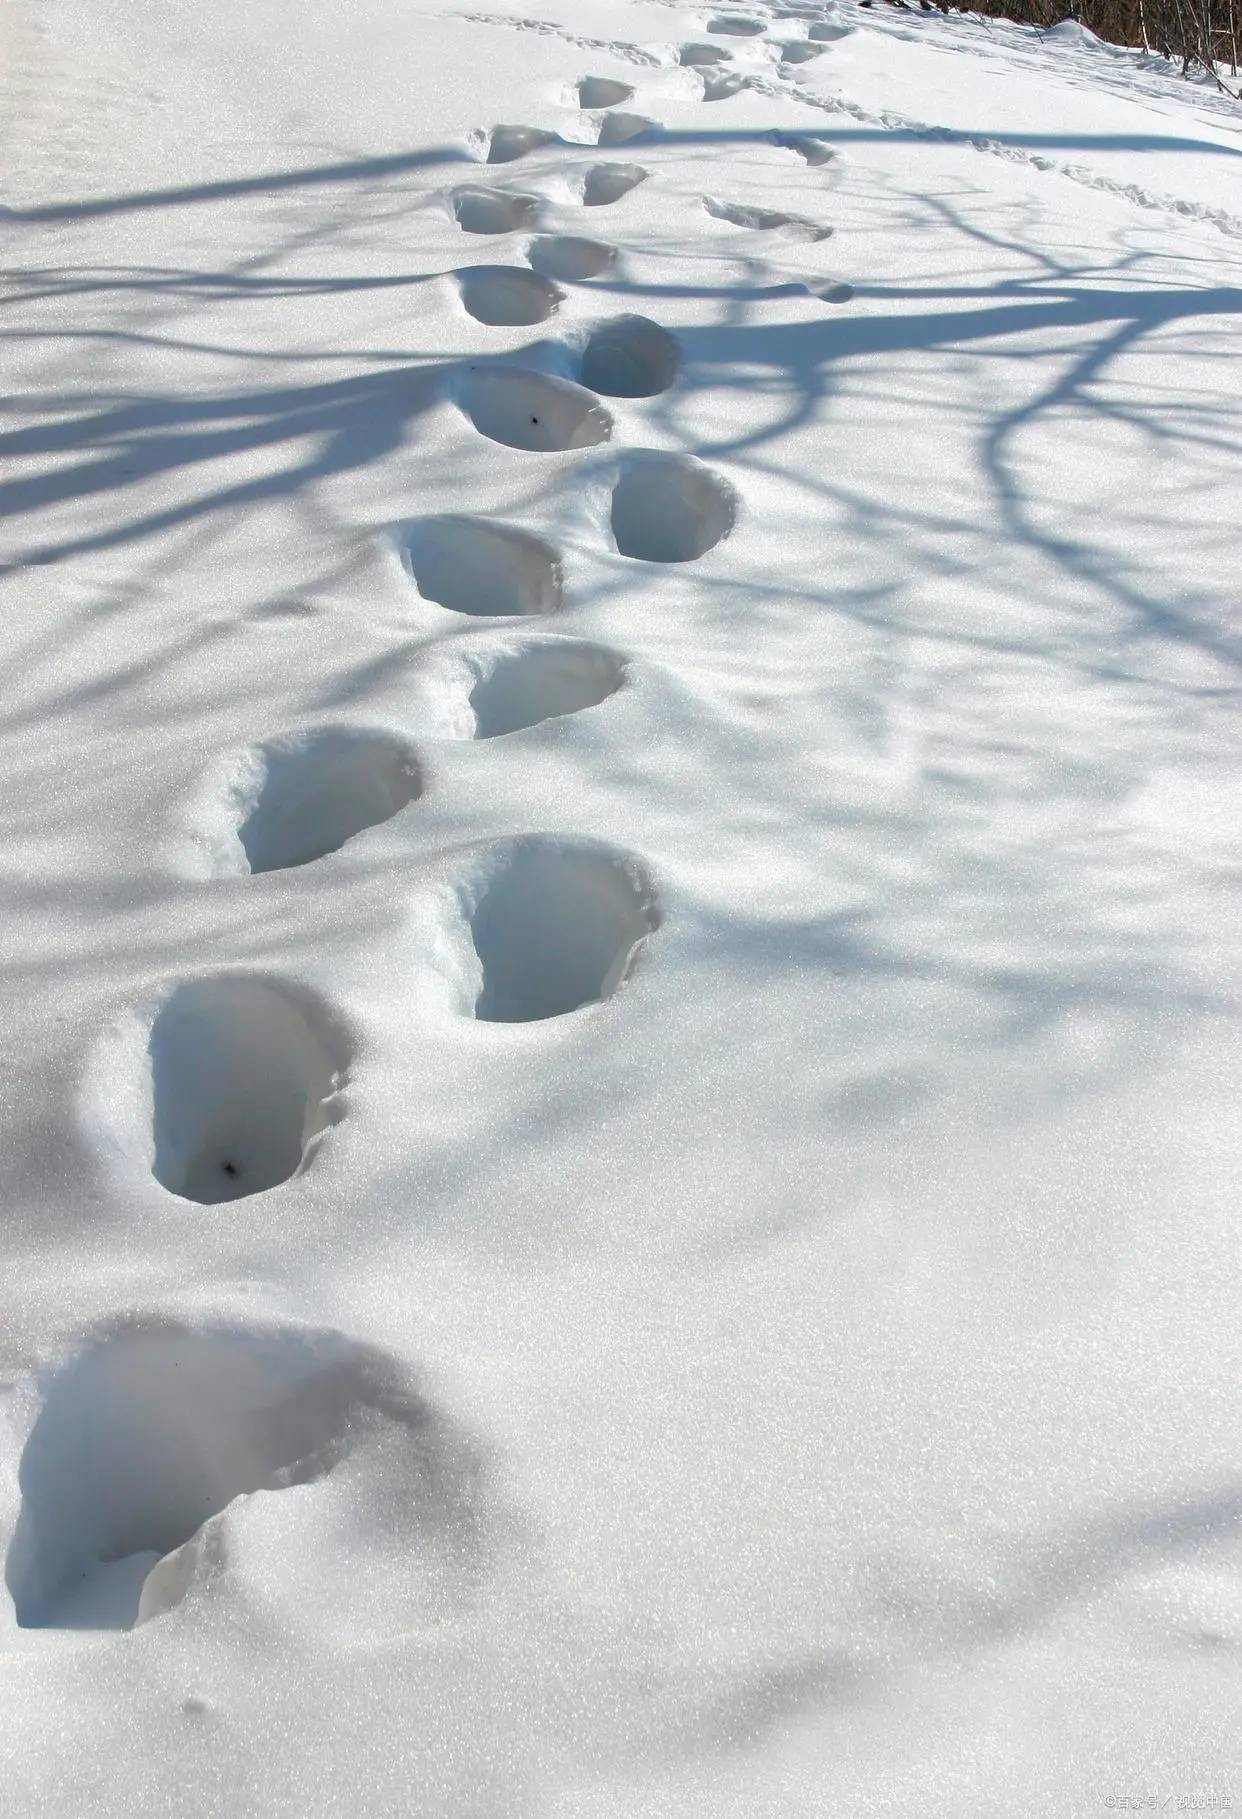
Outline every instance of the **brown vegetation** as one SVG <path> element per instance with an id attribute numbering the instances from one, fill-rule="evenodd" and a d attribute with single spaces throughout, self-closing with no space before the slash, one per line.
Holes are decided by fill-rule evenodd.
<path id="1" fill-rule="evenodd" d="M 1208 71 L 1224 88 L 1220 73 L 1222 67 L 1237 77 L 1242 49 L 1242 0 L 942 0 L 946 6 L 1012 19 L 1046 29 L 1073 18 L 1104 40 L 1147 49 L 1181 61 L 1184 74 L 1193 69 Z"/>

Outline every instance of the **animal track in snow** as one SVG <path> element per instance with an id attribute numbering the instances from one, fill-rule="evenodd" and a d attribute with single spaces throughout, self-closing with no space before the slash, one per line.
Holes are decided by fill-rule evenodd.
<path id="1" fill-rule="evenodd" d="M 597 646 L 557 639 L 541 639 L 494 652 L 486 652 L 469 660 L 477 676 L 468 700 L 475 719 L 474 738 L 483 740 L 499 737 L 591 708 L 612 696 L 625 680 L 626 666 L 614 653 Z"/>
<path id="2" fill-rule="evenodd" d="M 759 20 L 732 15 L 716 16 L 709 21 L 706 28 L 708 32 L 721 35 L 748 37 L 762 35 L 766 29 L 765 23 Z"/>
<path id="3" fill-rule="evenodd" d="M 637 452 L 628 456 L 612 492 L 611 527 L 620 554 L 647 562 L 676 563 L 697 559 L 728 535 L 737 517 L 738 503 L 732 487 L 709 468 L 690 457 L 652 452 Z"/>
<path id="4" fill-rule="evenodd" d="M 619 81 L 597 77 L 584 77 L 577 85 L 578 104 L 585 110 L 608 109 L 633 98 L 634 90 L 631 86 Z"/>
<path id="5" fill-rule="evenodd" d="M 605 52 L 647 68 L 658 69 L 661 65 L 659 54 L 622 39 L 592 37 L 570 31 L 565 26 L 548 21 L 529 18 L 515 19 L 512 14 L 469 11 L 458 15 L 462 20 L 557 38 L 566 44 L 585 50 Z"/>
<path id="6" fill-rule="evenodd" d="M 152 1173 L 171 1194 L 202 1204 L 224 1203 L 272 1189 L 299 1171 L 313 1141 L 335 1118 L 334 1100 L 348 1056 L 319 1011 L 275 983 L 252 976 L 219 975 L 183 983 L 165 999 L 151 1026 L 147 1051 L 151 1100 Z"/>
<path id="7" fill-rule="evenodd" d="M 823 52 L 822 46 L 803 40 L 792 40 L 779 45 L 780 60 L 788 64 L 802 64 L 821 56 Z"/>
<path id="8" fill-rule="evenodd" d="M 596 143 L 602 147 L 617 145 L 660 130 L 658 122 L 640 115 L 619 112 L 606 114 L 600 123 Z"/>
<path id="9" fill-rule="evenodd" d="M 480 434 L 504 445 L 533 452 L 557 452 L 588 447 L 609 440 L 613 428 L 610 416 L 590 393 L 572 382 L 516 368 L 495 368 L 474 373 L 464 385 L 458 402 Z"/>
<path id="10" fill-rule="evenodd" d="M 818 241 L 831 237 L 832 229 L 799 217 L 776 211 L 753 207 L 730 204 L 711 197 L 704 197 L 703 208 L 713 217 L 740 228 L 767 232 L 781 230 L 789 237 L 807 241 Z"/>
<path id="11" fill-rule="evenodd" d="M 523 126 L 501 125 L 492 129 L 486 140 L 487 149 L 485 162 L 492 165 L 514 161 L 533 151 L 559 141 L 559 136 L 551 130 Z"/>
<path id="12" fill-rule="evenodd" d="M 496 235 L 533 228 L 538 218 L 539 199 L 533 196 L 480 187 L 463 187 L 454 191 L 451 198 L 454 215 L 463 231 L 484 235 Z"/>
<path id="13" fill-rule="evenodd" d="M 592 166 L 585 174 L 582 191 L 583 206 L 592 207 L 607 206 L 615 203 L 647 179 L 649 174 L 642 166 L 631 164 L 607 163 Z"/>
<path id="14" fill-rule="evenodd" d="M 821 166 L 837 158 L 837 150 L 813 134 L 777 130 L 771 136 L 773 143 L 800 156 L 810 166 Z"/>
<path id="15" fill-rule="evenodd" d="M 595 846 L 547 837 L 526 837 L 495 845 L 459 889 L 459 901 L 474 959 L 466 965 L 461 1009 L 481 1022 L 523 1023 L 549 1020 L 608 998 L 624 980 L 644 939 L 658 924 L 654 894 L 639 866 L 628 856 Z"/>
<path id="16" fill-rule="evenodd" d="M 490 265 L 466 268 L 455 274 L 462 305 L 473 318 L 489 326 L 527 326 L 543 321 L 556 312 L 564 295 L 546 278 L 518 267 Z"/>
<path id="17" fill-rule="evenodd" d="M 703 101 L 708 102 L 722 101 L 729 98 L 750 86 L 748 78 L 739 72 L 725 72 L 709 71 L 702 76 L 703 90 Z"/>
<path id="18" fill-rule="evenodd" d="M 851 25 L 843 23 L 820 22 L 811 24 L 808 30 L 808 39 L 821 43 L 834 42 L 851 35 L 855 28 Z"/>
<path id="19" fill-rule="evenodd" d="M 5 1564 L 19 1627 L 71 1630 L 125 1630 L 176 1607 L 197 1577 L 227 1557 L 221 1514 L 257 1491 L 275 1492 L 323 1479 L 380 1423 L 404 1431 L 413 1461 L 423 1448 L 427 1463 L 415 1469 L 431 1495 L 445 1472 L 446 1432 L 385 1356 L 333 1332 L 296 1328 L 196 1327 L 151 1317 L 126 1320 L 90 1338 L 40 1384 L 40 1406 L 19 1466 L 20 1514 Z"/>
<path id="20" fill-rule="evenodd" d="M 582 350 L 579 378 L 584 386 L 603 395 L 630 398 L 653 396 L 667 389 L 673 383 L 680 365 L 680 350 L 674 337 L 649 319 L 629 313 L 599 324 L 592 329 Z"/>
<path id="21" fill-rule="evenodd" d="M 348 729 L 330 729 L 301 734 L 267 744 L 244 755 L 230 791 L 237 815 L 233 848 L 236 863 L 226 868 L 237 873 L 260 873 L 303 866 L 336 851 L 360 833 L 389 820 L 420 795 L 421 784 L 416 763 L 408 747 L 382 735 Z"/>
<path id="22" fill-rule="evenodd" d="M 446 515 L 416 520 L 404 526 L 397 538 L 403 561 L 422 596 L 450 610 L 472 616 L 523 616 L 555 612 L 562 602 L 562 576 L 559 562 L 550 548 L 534 537 L 488 519 Z"/>
<path id="23" fill-rule="evenodd" d="M 733 55 L 726 47 L 692 43 L 681 46 L 678 55 L 680 64 L 689 67 L 706 67 L 728 62 Z"/>
<path id="24" fill-rule="evenodd" d="M 527 257 L 532 268 L 543 276 L 568 282 L 580 282 L 600 275 L 614 265 L 616 258 L 615 247 L 585 237 L 565 236 L 548 236 L 531 241 L 527 249 Z"/>

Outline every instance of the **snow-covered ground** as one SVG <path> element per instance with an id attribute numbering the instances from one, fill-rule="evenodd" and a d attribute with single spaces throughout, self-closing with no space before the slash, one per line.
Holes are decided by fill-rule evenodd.
<path id="1" fill-rule="evenodd" d="M 1242 908 L 1242 106 L 1090 37 L 825 0 L 706 8 L 641 0 L 7 0 L 0 6 L 2 398 L 3 1276 L 0 1280 L 0 1801 L 6 1815 L 394 1815 L 558 1819 L 1063 1814 L 1242 1800 L 1242 1255 L 1239 1248 Z"/>

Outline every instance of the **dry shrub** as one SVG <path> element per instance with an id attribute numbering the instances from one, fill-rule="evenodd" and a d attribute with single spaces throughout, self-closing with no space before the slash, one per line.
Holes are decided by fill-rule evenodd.
<path id="1" fill-rule="evenodd" d="M 1181 61 L 1184 74 L 1192 69 L 1209 72 L 1218 83 L 1222 66 L 1237 76 L 1242 45 L 1242 0 L 940 0 L 946 7 L 1009 19 L 1047 29 L 1071 18 L 1101 38 L 1115 43 L 1141 47 Z"/>

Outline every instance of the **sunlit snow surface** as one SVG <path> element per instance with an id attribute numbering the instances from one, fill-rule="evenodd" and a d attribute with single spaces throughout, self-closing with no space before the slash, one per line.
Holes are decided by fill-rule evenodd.
<path id="1" fill-rule="evenodd" d="M 1090 36 L 833 0 L 684 7 L 647 0 L 221 0 L 211 7 L 9 0 L 0 25 L 5 384 L 0 427 L 5 1265 L 0 1281 L 0 1795 L 7 1815 L 601 1819 L 1076 1814 L 1242 1798 L 1242 1268 L 1239 1261 L 1242 837 L 1242 105 Z"/>

